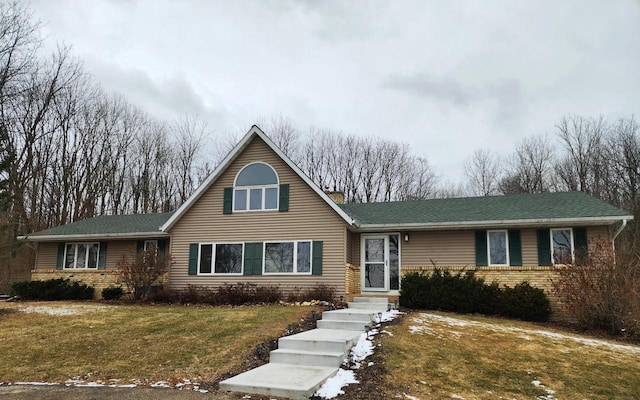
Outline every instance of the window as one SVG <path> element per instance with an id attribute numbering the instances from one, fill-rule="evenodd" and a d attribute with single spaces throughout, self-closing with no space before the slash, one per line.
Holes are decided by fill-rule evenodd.
<path id="1" fill-rule="evenodd" d="M 65 247 L 64 266 L 65 269 L 98 269 L 98 263 L 100 246 L 98 242 L 92 243 L 67 243 Z"/>
<path id="2" fill-rule="evenodd" d="M 310 241 L 294 241 L 290 242 L 269 242 L 264 244 L 264 273 L 283 274 L 295 273 L 306 274 L 311 274 L 312 247 Z"/>
<path id="3" fill-rule="evenodd" d="M 564 228 L 562 229 L 551 229 L 551 258 L 554 265 L 563 264 L 570 264 L 574 262 L 573 230 L 570 228 Z"/>
<path id="4" fill-rule="evenodd" d="M 489 265 L 495 265 L 504 266 L 509 265 L 508 238 L 507 230 L 502 230 L 498 231 L 487 231 Z"/>
<path id="5" fill-rule="evenodd" d="M 233 194 L 233 211 L 249 211 L 278 210 L 279 184 L 278 177 L 273 168 L 264 163 L 253 163 L 244 167 L 236 177 Z"/>
<path id="6" fill-rule="evenodd" d="M 153 249 L 153 253 L 152 254 L 158 255 L 158 241 L 156 240 L 145 240 L 144 243 L 144 251 L 146 251 L 152 249 Z"/>
<path id="7" fill-rule="evenodd" d="M 203 275 L 210 274 L 242 274 L 243 252 L 243 244 L 239 243 L 229 243 L 215 244 L 200 244 L 200 248 L 198 260 L 198 272 Z"/>

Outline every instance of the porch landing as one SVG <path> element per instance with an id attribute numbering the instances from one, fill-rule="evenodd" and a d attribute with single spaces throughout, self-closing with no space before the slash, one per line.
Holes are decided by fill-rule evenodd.
<path id="1" fill-rule="evenodd" d="M 387 311 L 389 299 L 382 297 L 356 297 L 349 305 L 349 309 L 328 311 L 323 313 L 318 325 L 331 326 L 331 329 L 318 328 L 294 335 L 282 337 L 278 341 L 278 349 L 270 352 L 270 363 L 220 382 L 220 390 L 257 394 L 278 396 L 297 400 L 308 399 L 330 378 L 336 374 L 343 361 L 348 357 L 351 347 L 358 341 L 366 326 L 370 326 L 378 312 Z"/>

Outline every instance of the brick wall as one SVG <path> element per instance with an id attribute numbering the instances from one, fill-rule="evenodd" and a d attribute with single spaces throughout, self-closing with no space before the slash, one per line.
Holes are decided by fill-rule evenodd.
<path id="1" fill-rule="evenodd" d="M 109 285 L 115 286 L 119 285 L 118 272 L 113 270 L 99 270 L 101 271 L 90 270 L 62 271 L 54 269 L 36 269 L 31 271 L 32 276 L 32 280 L 39 280 L 43 281 L 53 279 L 57 279 L 61 278 L 68 279 L 73 282 L 76 281 L 83 284 L 95 287 L 94 298 L 100 300 L 102 289 L 111 286 Z"/>

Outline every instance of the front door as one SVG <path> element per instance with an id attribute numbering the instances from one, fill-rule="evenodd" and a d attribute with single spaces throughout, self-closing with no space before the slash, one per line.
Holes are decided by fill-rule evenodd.
<path id="1" fill-rule="evenodd" d="M 362 260 L 361 287 L 363 292 L 385 292 L 399 289 L 399 266 L 400 262 L 399 243 L 399 234 L 393 234 L 391 235 L 363 235 L 361 244 L 362 254 Z"/>

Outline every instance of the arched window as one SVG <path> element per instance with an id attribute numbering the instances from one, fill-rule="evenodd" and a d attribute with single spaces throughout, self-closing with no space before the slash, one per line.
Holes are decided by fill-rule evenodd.
<path id="1" fill-rule="evenodd" d="M 258 162 L 246 165 L 237 175 L 234 185 L 233 211 L 241 211 L 278 210 L 279 186 L 279 181 L 276 172 L 267 164 Z"/>

